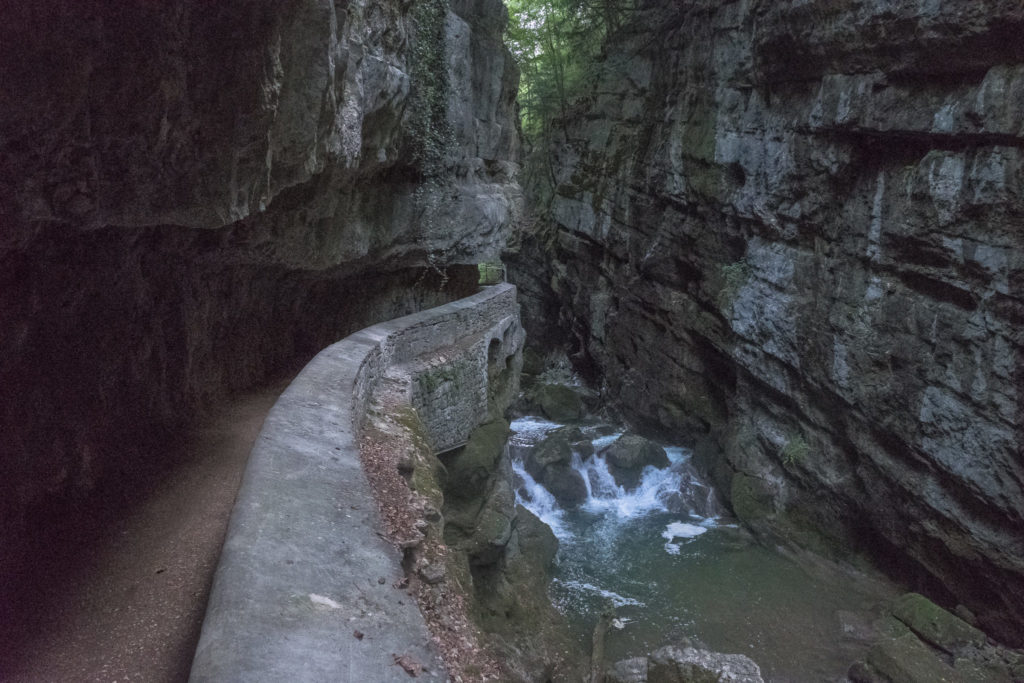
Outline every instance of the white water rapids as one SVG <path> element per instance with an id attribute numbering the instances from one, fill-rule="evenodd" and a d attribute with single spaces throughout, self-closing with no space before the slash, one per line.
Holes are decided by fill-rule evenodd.
<path id="1" fill-rule="evenodd" d="M 579 510 L 602 519 L 606 523 L 604 531 L 614 533 L 619 524 L 655 513 L 680 513 L 686 518 L 667 524 L 662 536 L 666 539 L 665 550 L 672 554 L 679 554 L 679 542 L 693 538 L 716 526 L 719 515 L 708 513 L 718 509 L 713 490 L 699 481 L 689 463 L 690 452 L 680 447 L 664 447 L 672 466 L 662 469 L 646 466 L 635 489 L 627 489 L 616 482 L 604 456 L 597 454 L 585 458 L 578 452 L 573 453 L 571 466 L 581 476 L 586 487 L 586 498 Z M 513 470 L 523 483 L 517 490 L 517 501 L 546 523 L 562 543 L 572 542 L 574 533 L 566 521 L 566 514 L 549 491 L 531 476 L 523 462 L 525 451 L 543 440 L 546 435 L 563 425 L 528 416 L 512 422 Z M 590 440 L 599 454 L 621 436 L 619 431 Z"/>
<path id="2" fill-rule="evenodd" d="M 617 625 L 605 641 L 609 660 L 646 655 L 662 645 L 694 637 L 713 650 L 747 654 L 760 664 L 769 681 L 839 680 L 864 646 L 841 629 L 836 614 L 868 611 L 877 598 L 853 587 L 847 574 L 813 576 L 774 550 L 759 545 L 728 517 L 690 462 L 690 452 L 680 447 L 665 447 L 670 465 L 664 468 L 646 467 L 633 489 L 618 485 L 604 453 L 623 434 L 609 425 L 582 424 L 575 427 L 568 443 L 576 445 L 569 467 L 582 477 L 587 492 L 579 507 L 566 510 L 526 469 L 538 471 L 531 454 L 549 433 L 565 426 L 533 417 L 513 421 L 509 449 L 517 483 L 517 501 L 548 525 L 560 542 L 550 592 L 553 602 L 565 615 L 583 650 L 587 649 L 598 616 L 613 607 Z"/>

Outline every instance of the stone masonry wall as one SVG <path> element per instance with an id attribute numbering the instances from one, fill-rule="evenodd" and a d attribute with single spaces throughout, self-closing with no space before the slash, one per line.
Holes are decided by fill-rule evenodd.
<path id="1" fill-rule="evenodd" d="M 195 682 L 234 680 L 405 680 L 409 675 L 394 662 L 394 653 L 407 654 L 428 667 L 423 680 L 445 680 L 446 675 L 416 605 L 396 586 L 402 574 L 400 553 L 381 538 L 377 508 L 360 462 L 358 433 L 375 388 L 394 368 L 460 342 L 468 355 L 509 331 L 508 343 L 495 358 L 502 366 L 518 356 L 522 341 L 514 286 L 498 285 L 469 298 L 367 328 L 325 349 L 300 373 L 272 409 L 250 457 L 215 578 L 190 679 Z M 434 437 L 438 441 L 465 440 L 474 426 L 446 422 Z M 488 378 L 486 367 L 481 367 L 479 376 L 465 376 L 471 391 Z M 365 642 L 351 637 L 354 630 L 365 634 Z"/>

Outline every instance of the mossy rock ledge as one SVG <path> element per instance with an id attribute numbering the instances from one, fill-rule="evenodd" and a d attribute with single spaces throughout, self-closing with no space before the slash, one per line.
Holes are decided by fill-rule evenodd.
<path id="1" fill-rule="evenodd" d="M 890 614 L 878 624 L 878 631 L 884 635 L 869 651 L 865 659 L 852 665 L 848 673 L 849 679 L 855 683 L 1013 683 L 1024 679 L 1024 653 L 991 643 L 983 632 L 919 594 L 910 592 L 897 599 L 890 609 Z"/>

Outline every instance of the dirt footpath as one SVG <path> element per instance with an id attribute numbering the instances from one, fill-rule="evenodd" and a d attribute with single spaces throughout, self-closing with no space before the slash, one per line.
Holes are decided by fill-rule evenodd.
<path id="1" fill-rule="evenodd" d="M 0 655 L 0 681 L 47 683 L 124 682 L 167 683 L 187 680 L 213 575 L 231 511 L 249 453 L 267 413 L 288 382 L 237 398 L 212 412 L 209 421 L 166 450 L 167 461 L 181 463 L 163 472 L 157 483 L 116 503 L 118 508 L 86 513 L 56 532 L 23 594 L 27 607 L 14 614 L 5 609 Z"/>

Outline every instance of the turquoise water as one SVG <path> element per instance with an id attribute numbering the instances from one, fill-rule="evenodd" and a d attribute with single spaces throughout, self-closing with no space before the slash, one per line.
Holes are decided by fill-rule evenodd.
<path id="1" fill-rule="evenodd" d="M 552 526 L 560 541 L 556 579 L 551 588 L 552 601 L 565 613 L 583 649 L 589 650 L 593 628 L 602 611 L 612 605 L 621 628 L 609 628 L 605 646 L 609 661 L 648 654 L 659 647 L 689 638 L 714 651 L 746 654 L 759 664 L 767 681 L 842 681 L 850 664 L 863 655 L 867 646 L 862 634 L 895 590 L 872 578 L 822 562 L 809 569 L 770 548 L 761 546 L 719 508 L 688 462 L 688 453 L 674 448 L 672 468 L 648 471 L 636 491 L 624 491 L 602 477 L 602 460 L 576 458 L 576 469 L 587 476 L 592 488 L 587 503 L 576 511 L 563 511 L 519 466 L 521 501 Z M 513 422 L 513 463 L 543 436 L 543 421 L 529 420 Z"/>

